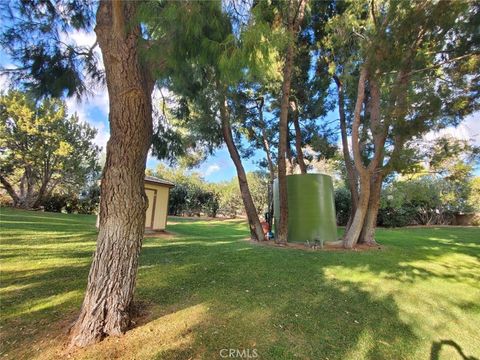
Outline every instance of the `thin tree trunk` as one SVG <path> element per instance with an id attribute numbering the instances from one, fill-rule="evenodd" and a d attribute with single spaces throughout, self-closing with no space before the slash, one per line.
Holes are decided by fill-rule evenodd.
<path id="1" fill-rule="evenodd" d="M 367 76 L 367 72 L 366 68 L 362 68 L 358 82 L 357 96 L 354 114 L 354 120 L 352 126 L 352 147 L 354 158 L 354 163 L 359 176 L 360 184 L 360 188 L 358 205 L 350 227 L 346 233 L 343 240 L 343 244 L 345 248 L 352 248 L 357 242 L 362 229 L 368 206 L 370 191 L 369 171 L 364 166 L 362 160 L 360 148 L 359 130 L 362 108 L 364 103 L 365 93 L 365 83 Z"/>
<path id="2" fill-rule="evenodd" d="M 347 174 L 347 184 L 349 188 L 351 197 L 351 204 L 350 215 L 346 226 L 345 233 L 347 233 L 352 223 L 355 212 L 358 205 L 358 175 L 351 157 L 349 149 L 345 111 L 343 85 L 340 79 L 336 75 L 334 77 L 337 87 L 340 124 L 342 144 L 342 148 L 344 157 Z"/>
<path id="3" fill-rule="evenodd" d="M 272 184 L 275 178 L 275 172 L 274 165 L 272 160 L 271 153 L 270 145 L 267 138 L 266 131 L 264 128 L 261 129 L 262 133 L 262 141 L 265 153 L 266 153 L 268 169 L 269 169 L 269 177 Z"/>
<path id="4" fill-rule="evenodd" d="M 223 92 L 220 88 L 219 84 L 217 84 L 220 94 L 219 99 L 222 134 L 231 158 L 235 165 L 241 194 L 247 216 L 252 239 L 259 241 L 264 241 L 265 239 L 262 226 L 261 225 L 256 208 L 254 204 L 248 184 L 247 177 L 236 146 L 233 139 L 231 127 L 229 119 L 229 114 L 226 105 L 226 101 Z"/>
<path id="5" fill-rule="evenodd" d="M 144 234 L 147 199 L 144 189 L 144 179 L 147 154 L 151 143 L 152 129 L 152 104 L 151 95 L 154 83 L 142 67 L 139 57 L 139 42 L 141 38 L 141 28 L 132 22 L 136 14 L 138 3 L 102 0 L 97 11 L 97 24 L 95 29 L 104 60 L 110 104 L 109 122 L 111 136 L 107 144 L 107 156 L 101 184 L 100 217 L 100 224 L 96 250 L 89 274 L 87 289 L 80 314 L 71 331 L 71 345 L 82 347 L 99 341 L 107 335 L 120 335 L 128 329 L 138 266 L 138 259 Z"/>
<path id="6" fill-rule="evenodd" d="M 286 170 L 287 175 L 292 175 L 294 174 L 295 166 L 295 160 L 292 154 L 291 147 L 290 135 L 289 130 L 291 129 L 287 128 L 287 139 L 286 156 L 286 160 L 288 165 L 287 168 L 287 172 Z"/>
<path id="7" fill-rule="evenodd" d="M 270 145 L 268 139 L 263 118 L 263 100 L 262 102 L 262 106 L 259 107 L 260 122 L 260 126 L 262 138 L 262 142 L 264 150 L 266 154 L 267 159 L 267 163 L 269 171 L 269 178 L 268 201 L 268 219 L 267 219 L 270 229 L 272 229 L 273 221 L 274 210 L 273 199 L 273 186 L 275 178 L 275 171 L 273 161 L 272 161 Z"/>
<path id="8" fill-rule="evenodd" d="M 304 158 L 302 147 L 302 137 L 301 130 L 299 122 L 299 117 L 298 106 L 296 102 L 292 101 L 292 105 L 293 121 L 295 132 L 295 144 L 297 155 L 297 162 L 299 166 L 301 174 L 307 174 L 307 167 L 305 163 Z"/>
<path id="9" fill-rule="evenodd" d="M 292 9 L 292 5 L 287 11 L 288 14 L 287 19 L 288 27 L 287 31 L 290 37 L 287 47 L 284 67 L 283 72 L 282 93 L 280 113 L 279 130 L 278 163 L 278 179 L 279 201 L 279 223 L 277 227 L 277 231 L 276 242 L 281 243 L 286 243 L 288 238 L 288 206 L 286 168 L 286 163 L 285 159 L 288 143 L 288 118 L 289 102 L 294 56 L 294 41 L 298 32 L 298 28 L 304 16 L 307 0 L 298 0 L 298 9 Z M 295 17 L 291 16 L 295 13 Z"/>

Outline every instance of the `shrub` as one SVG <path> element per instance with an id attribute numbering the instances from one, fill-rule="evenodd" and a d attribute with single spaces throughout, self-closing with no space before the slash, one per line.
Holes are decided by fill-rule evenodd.
<path id="1" fill-rule="evenodd" d="M 335 201 L 336 216 L 337 224 L 344 227 L 347 223 L 349 218 L 351 205 L 351 198 L 349 189 L 344 187 L 340 187 L 335 189 L 334 197 Z"/>
<path id="2" fill-rule="evenodd" d="M 46 197 L 41 201 L 41 206 L 43 206 L 44 210 L 50 212 L 62 212 L 62 211 L 67 205 L 67 199 L 68 195 L 60 194 L 56 193 Z"/>
<path id="3" fill-rule="evenodd" d="M 7 194 L 4 193 L 0 193 L 0 207 L 11 207 L 13 204 L 12 198 Z"/>

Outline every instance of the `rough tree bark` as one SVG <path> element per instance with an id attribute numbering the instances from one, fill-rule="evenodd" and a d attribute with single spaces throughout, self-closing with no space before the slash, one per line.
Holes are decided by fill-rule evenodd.
<path id="1" fill-rule="evenodd" d="M 288 131 L 288 120 L 289 102 L 294 56 L 294 40 L 298 32 L 299 25 L 303 19 L 307 0 L 299 0 L 297 10 L 292 5 L 287 11 L 288 15 L 287 20 L 288 25 L 287 32 L 290 36 L 290 40 L 287 46 L 283 72 L 282 93 L 280 113 L 279 132 L 278 161 L 278 178 L 279 200 L 279 223 L 277 227 L 277 231 L 276 242 L 281 243 L 286 243 L 288 238 L 288 215 L 287 192 L 286 165 L 286 158 Z"/>
<path id="2" fill-rule="evenodd" d="M 292 116 L 295 132 L 295 145 L 297 156 L 297 162 L 299 166 L 301 174 L 307 174 L 307 166 L 305 162 L 302 147 L 302 135 L 300 126 L 299 121 L 299 114 L 298 107 L 296 101 L 292 101 L 291 104 L 292 112 Z"/>
<path id="3" fill-rule="evenodd" d="M 254 202 L 249 189 L 247 178 L 238 150 L 234 142 L 229 118 L 229 114 L 226 103 L 226 99 L 220 86 L 217 83 L 217 87 L 219 91 L 219 101 L 221 124 L 223 137 L 231 158 L 236 168 L 239 185 L 248 221 L 252 239 L 259 241 L 264 241 L 265 239 L 263 231 Z"/>
<path id="4" fill-rule="evenodd" d="M 100 2 L 97 12 L 97 24 L 95 29 L 105 65 L 106 79 L 110 102 L 110 111 L 109 118 L 111 135 L 107 145 L 107 156 L 101 184 L 100 216 L 100 226 L 97 242 L 97 246 L 89 274 L 86 293 L 79 317 L 71 330 L 71 346 L 85 346 L 96 342 L 109 335 L 119 335 L 125 332 L 130 324 L 130 315 L 138 266 L 138 259 L 144 234 L 145 214 L 147 203 L 143 184 L 147 154 L 150 146 L 152 133 L 152 106 L 151 95 L 154 83 L 141 65 L 139 57 L 140 26 L 132 23 L 138 5 L 135 1 L 125 2 L 104 0 Z"/>

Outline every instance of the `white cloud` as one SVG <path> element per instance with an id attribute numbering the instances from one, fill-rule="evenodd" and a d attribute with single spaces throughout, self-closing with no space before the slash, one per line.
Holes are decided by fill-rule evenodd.
<path id="1" fill-rule="evenodd" d="M 97 134 L 94 140 L 96 144 L 102 147 L 105 152 L 107 142 L 110 136 L 108 125 L 109 101 L 108 92 L 105 87 L 99 86 L 90 90 L 86 96 L 80 100 L 74 98 L 70 98 L 66 100 L 69 114 L 77 113 L 80 120 L 88 123 L 97 129 Z M 96 41 L 96 36 L 95 32 L 75 31 L 67 33 L 61 33 L 60 41 L 64 42 L 65 44 L 88 47 L 92 47 Z M 104 69 L 102 55 L 99 47 L 96 45 L 95 53 L 99 60 L 98 65 L 100 69 Z"/>
<path id="2" fill-rule="evenodd" d="M 213 164 L 209 166 L 208 167 L 203 175 L 208 176 L 214 173 L 219 171 L 220 170 L 220 166 L 217 164 Z"/>
<path id="3" fill-rule="evenodd" d="M 72 98 L 67 99 L 66 102 L 69 114 L 77 113 L 78 116 L 81 121 L 86 122 L 97 129 L 97 134 L 94 141 L 99 147 L 100 145 L 105 152 L 106 148 L 106 144 L 110 136 L 108 125 L 108 121 L 109 103 L 108 94 L 106 90 L 100 93 L 96 93 L 83 100 L 79 100 Z M 96 108 L 100 113 L 93 118 L 92 113 Z"/>
<path id="4" fill-rule="evenodd" d="M 476 112 L 466 117 L 464 121 L 457 127 L 450 127 L 443 129 L 439 131 L 433 131 L 426 134 L 423 139 L 427 141 L 432 141 L 438 138 L 448 135 L 459 139 L 472 141 L 475 145 L 480 145 L 480 112 Z"/>

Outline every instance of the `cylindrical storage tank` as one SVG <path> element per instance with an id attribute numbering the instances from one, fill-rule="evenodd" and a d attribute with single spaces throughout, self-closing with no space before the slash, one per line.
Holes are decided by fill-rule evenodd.
<path id="1" fill-rule="evenodd" d="M 335 211 L 333 184 L 330 176 L 323 174 L 299 174 L 287 176 L 288 212 L 288 242 L 311 242 L 319 241 L 323 243 L 332 242 L 337 240 L 336 218 Z M 274 210 L 275 230 L 279 220 L 279 203 L 278 180 L 274 181 Z"/>

